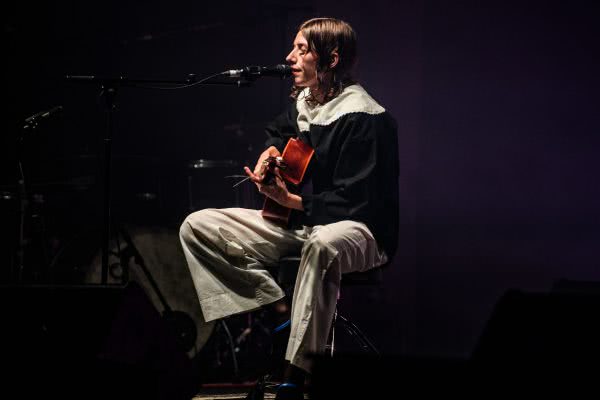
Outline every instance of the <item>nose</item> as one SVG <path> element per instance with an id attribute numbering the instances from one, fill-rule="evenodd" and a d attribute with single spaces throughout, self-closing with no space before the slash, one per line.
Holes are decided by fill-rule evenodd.
<path id="1" fill-rule="evenodd" d="M 289 64 L 293 64 L 295 63 L 294 50 L 292 50 L 286 57 L 286 62 Z"/>

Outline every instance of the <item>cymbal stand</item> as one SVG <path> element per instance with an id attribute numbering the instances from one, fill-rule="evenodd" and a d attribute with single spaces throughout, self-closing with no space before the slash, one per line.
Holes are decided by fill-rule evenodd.
<path id="1" fill-rule="evenodd" d="M 17 170 L 18 174 L 17 182 L 19 207 L 19 215 L 18 238 L 16 276 L 17 283 L 23 283 L 24 281 L 26 247 L 29 240 L 26 236 L 25 231 L 25 218 L 29 208 L 29 201 L 26 186 L 25 174 L 23 166 L 24 152 L 24 142 L 26 135 L 35 131 L 39 128 L 40 121 L 48 118 L 62 111 L 62 106 L 56 106 L 48 110 L 41 111 L 32 115 L 24 120 L 16 139 Z"/>

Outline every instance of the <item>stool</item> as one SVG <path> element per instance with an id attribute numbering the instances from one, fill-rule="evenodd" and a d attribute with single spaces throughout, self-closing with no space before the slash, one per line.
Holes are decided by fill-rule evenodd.
<path id="1" fill-rule="evenodd" d="M 338 305 L 336 304 L 333 320 L 328 343 L 326 347 L 327 352 L 332 356 L 334 355 L 335 345 L 335 332 L 336 324 L 339 320 L 345 330 L 357 343 L 363 351 L 374 354 L 379 355 L 379 352 L 373 344 L 361 330 L 348 318 L 339 313 Z M 363 272 L 354 272 L 343 274 L 339 291 L 338 292 L 338 300 L 340 300 L 342 288 L 350 286 L 379 286 L 382 281 L 382 270 L 380 266 Z M 294 286 L 296 279 L 300 263 L 300 257 L 293 257 L 284 257 L 280 259 L 276 277 L 278 284 L 283 287 L 287 294 L 291 297 L 294 294 L 289 292 L 289 288 Z"/>
<path id="2" fill-rule="evenodd" d="M 347 318 L 340 314 L 338 310 L 338 304 L 335 310 L 328 342 L 326 348 L 331 357 L 334 357 L 335 343 L 335 328 L 338 321 L 342 321 L 343 327 L 360 346 L 363 351 L 379 355 L 378 350 L 360 329 Z M 278 283 L 284 290 L 286 294 L 290 299 L 293 295 L 293 291 L 300 263 L 300 257 L 283 257 L 279 261 L 277 270 L 272 272 Z M 382 281 L 382 271 L 381 267 L 377 267 L 364 272 L 355 272 L 343 274 L 340 289 L 338 292 L 338 301 L 340 297 L 341 288 L 348 286 L 368 286 L 379 285 Z M 264 400 L 265 389 L 270 386 L 275 386 L 270 380 L 271 376 L 268 372 L 267 374 L 258 379 L 256 383 L 246 396 L 246 400 Z"/>

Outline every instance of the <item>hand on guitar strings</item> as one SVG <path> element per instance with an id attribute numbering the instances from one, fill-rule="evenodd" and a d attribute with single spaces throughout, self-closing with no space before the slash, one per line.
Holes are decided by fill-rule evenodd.
<path id="1" fill-rule="evenodd" d="M 253 171 L 245 165 L 244 169 L 245 173 L 251 181 L 255 183 L 260 193 L 268 197 L 282 206 L 298 210 L 303 210 L 302 198 L 295 194 L 290 193 L 287 188 L 285 181 L 280 174 L 280 169 L 284 169 L 288 166 L 283 160 L 279 151 L 276 147 L 271 146 L 261 154 Z"/>
<path id="2" fill-rule="evenodd" d="M 275 163 L 278 159 L 281 163 L 281 154 L 277 148 L 273 146 L 270 146 L 260 155 L 255 167 L 253 174 L 260 177 L 264 175 L 268 167 L 275 161 Z M 244 178 L 237 182 L 231 187 L 235 188 L 244 182 L 250 180 L 250 176 L 246 175 L 230 175 L 225 178 Z"/>
<path id="3" fill-rule="evenodd" d="M 259 192 L 272 199 L 283 206 L 288 206 L 290 198 L 290 194 L 285 183 L 280 174 L 280 168 L 275 166 L 272 170 L 273 179 L 270 179 L 270 183 L 265 183 L 265 178 L 268 174 L 266 173 L 267 169 L 265 169 L 256 174 L 246 166 L 244 169 L 250 180 L 254 182 L 258 188 Z"/>

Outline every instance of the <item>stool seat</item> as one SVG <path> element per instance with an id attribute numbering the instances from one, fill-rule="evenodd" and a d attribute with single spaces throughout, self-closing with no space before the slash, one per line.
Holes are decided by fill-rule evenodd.
<path id="1" fill-rule="evenodd" d="M 366 271 L 359 271 L 347 273 L 342 275 L 342 280 L 341 282 L 342 286 L 346 286 L 371 285 L 380 285 L 383 281 L 383 275 L 381 265 L 370 269 Z"/>

